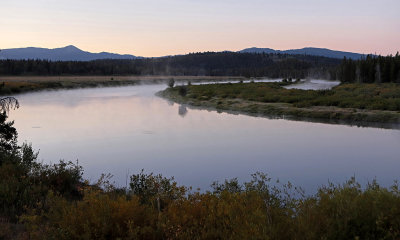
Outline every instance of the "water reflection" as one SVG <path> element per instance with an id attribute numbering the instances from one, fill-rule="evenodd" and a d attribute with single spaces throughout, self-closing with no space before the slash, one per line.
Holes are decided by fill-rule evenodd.
<path id="1" fill-rule="evenodd" d="M 196 187 L 207 188 L 212 181 L 236 177 L 242 180 L 248 180 L 252 172 L 263 171 L 284 181 L 290 181 L 304 187 L 308 192 L 312 192 L 316 186 L 332 181 L 341 182 L 354 175 L 363 183 L 376 177 L 382 183 L 388 185 L 399 176 L 400 162 L 400 131 L 374 128 L 362 128 L 346 126 L 263 118 L 217 112 L 191 108 L 188 115 L 186 106 L 171 103 L 153 95 L 157 91 L 164 89 L 164 85 L 144 85 L 128 87 L 71 90 L 25 94 L 18 97 L 22 107 L 11 113 L 11 119 L 15 119 L 15 125 L 19 132 L 20 141 L 32 142 L 35 149 L 40 149 L 40 159 L 46 162 L 64 159 L 73 161 L 79 159 L 85 170 L 85 177 L 94 181 L 103 173 L 112 173 L 120 186 L 125 186 L 126 172 L 136 173 L 143 169 L 168 176 L 175 176 L 179 183 Z"/>
<path id="2" fill-rule="evenodd" d="M 181 117 L 185 117 L 188 111 L 186 106 L 184 105 L 180 105 L 178 111 L 178 113 Z"/>

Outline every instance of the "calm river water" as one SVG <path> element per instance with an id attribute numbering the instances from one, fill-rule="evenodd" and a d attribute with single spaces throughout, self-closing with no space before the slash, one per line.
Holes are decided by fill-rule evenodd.
<path id="1" fill-rule="evenodd" d="M 166 85 L 141 85 L 139 86 L 67 90 L 31 93 L 16 96 L 21 104 L 20 109 L 11 112 L 11 116 L 19 133 L 19 141 L 31 142 L 34 148 L 40 150 L 39 159 L 45 162 L 56 162 L 60 159 L 76 161 L 78 158 L 85 171 L 84 177 L 95 182 L 102 172 L 114 174 L 114 180 L 118 186 L 125 186 L 127 175 L 137 173 L 142 169 L 148 172 L 160 173 L 166 176 L 174 176 L 178 183 L 207 190 L 212 181 L 236 177 L 242 180 L 249 180 L 251 174 L 257 171 L 268 173 L 272 177 L 301 186 L 310 194 L 315 192 L 317 186 L 330 182 L 341 183 L 354 175 L 362 184 L 377 178 L 378 182 L 388 186 L 396 179 L 400 179 L 400 131 L 396 130 L 316 123 L 264 118 L 230 114 L 204 110 L 192 109 L 169 102 L 153 94 L 158 91 L 164 89 Z"/>

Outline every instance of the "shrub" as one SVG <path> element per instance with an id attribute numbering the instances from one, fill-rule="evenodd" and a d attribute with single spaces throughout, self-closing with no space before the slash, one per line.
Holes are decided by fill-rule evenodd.
<path id="1" fill-rule="evenodd" d="M 143 204 L 152 204 L 158 208 L 158 210 L 163 209 L 168 202 L 181 198 L 182 198 L 185 193 L 186 189 L 183 187 L 178 187 L 176 183 L 173 178 L 166 178 L 161 175 L 153 175 L 153 173 L 147 174 L 144 173 L 144 169 L 138 174 L 132 175 L 130 179 L 130 194 L 138 197 Z"/>
<path id="2" fill-rule="evenodd" d="M 168 85 L 170 88 L 174 87 L 175 83 L 175 81 L 172 77 L 170 80 L 169 78 Z"/>

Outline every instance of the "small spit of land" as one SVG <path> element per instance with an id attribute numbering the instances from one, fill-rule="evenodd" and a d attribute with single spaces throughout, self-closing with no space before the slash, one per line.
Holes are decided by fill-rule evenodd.
<path id="1" fill-rule="evenodd" d="M 196 85 L 180 86 L 169 88 L 157 94 L 179 103 L 225 111 L 235 111 L 253 115 L 282 117 L 296 119 L 322 119 L 334 121 L 366 122 L 389 123 L 400 123 L 400 85 L 395 83 L 375 84 L 342 84 L 330 90 L 311 90 L 287 89 L 283 88 L 290 83 L 249 83 Z"/>
<path id="2" fill-rule="evenodd" d="M 7 95 L 28 92 L 44 90 L 69 89 L 96 87 L 117 86 L 121 86 L 141 84 L 151 84 L 167 82 L 172 79 L 177 82 L 182 81 L 189 81 L 193 82 L 210 81 L 237 80 L 244 79 L 243 77 L 235 77 L 225 76 L 221 77 L 199 76 L 0 76 L 0 95 Z"/>

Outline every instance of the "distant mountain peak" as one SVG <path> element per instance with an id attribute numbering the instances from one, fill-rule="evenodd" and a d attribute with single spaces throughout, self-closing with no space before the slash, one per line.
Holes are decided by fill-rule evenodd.
<path id="1" fill-rule="evenodd" d="M 64 50 L 70 52 L 83 52 L 82 50 L 73 45 L 69 45 L 64 47 L 59 48 L 55 48 L 54 50 L 58 49 L 60 50 Z"/>
<path id="2" fill-rule="evenodd" d="M 73 45 L 69 45 L 62 48 L 69 49 L 73 49 L 80 50 L 80 49 Z"/>

